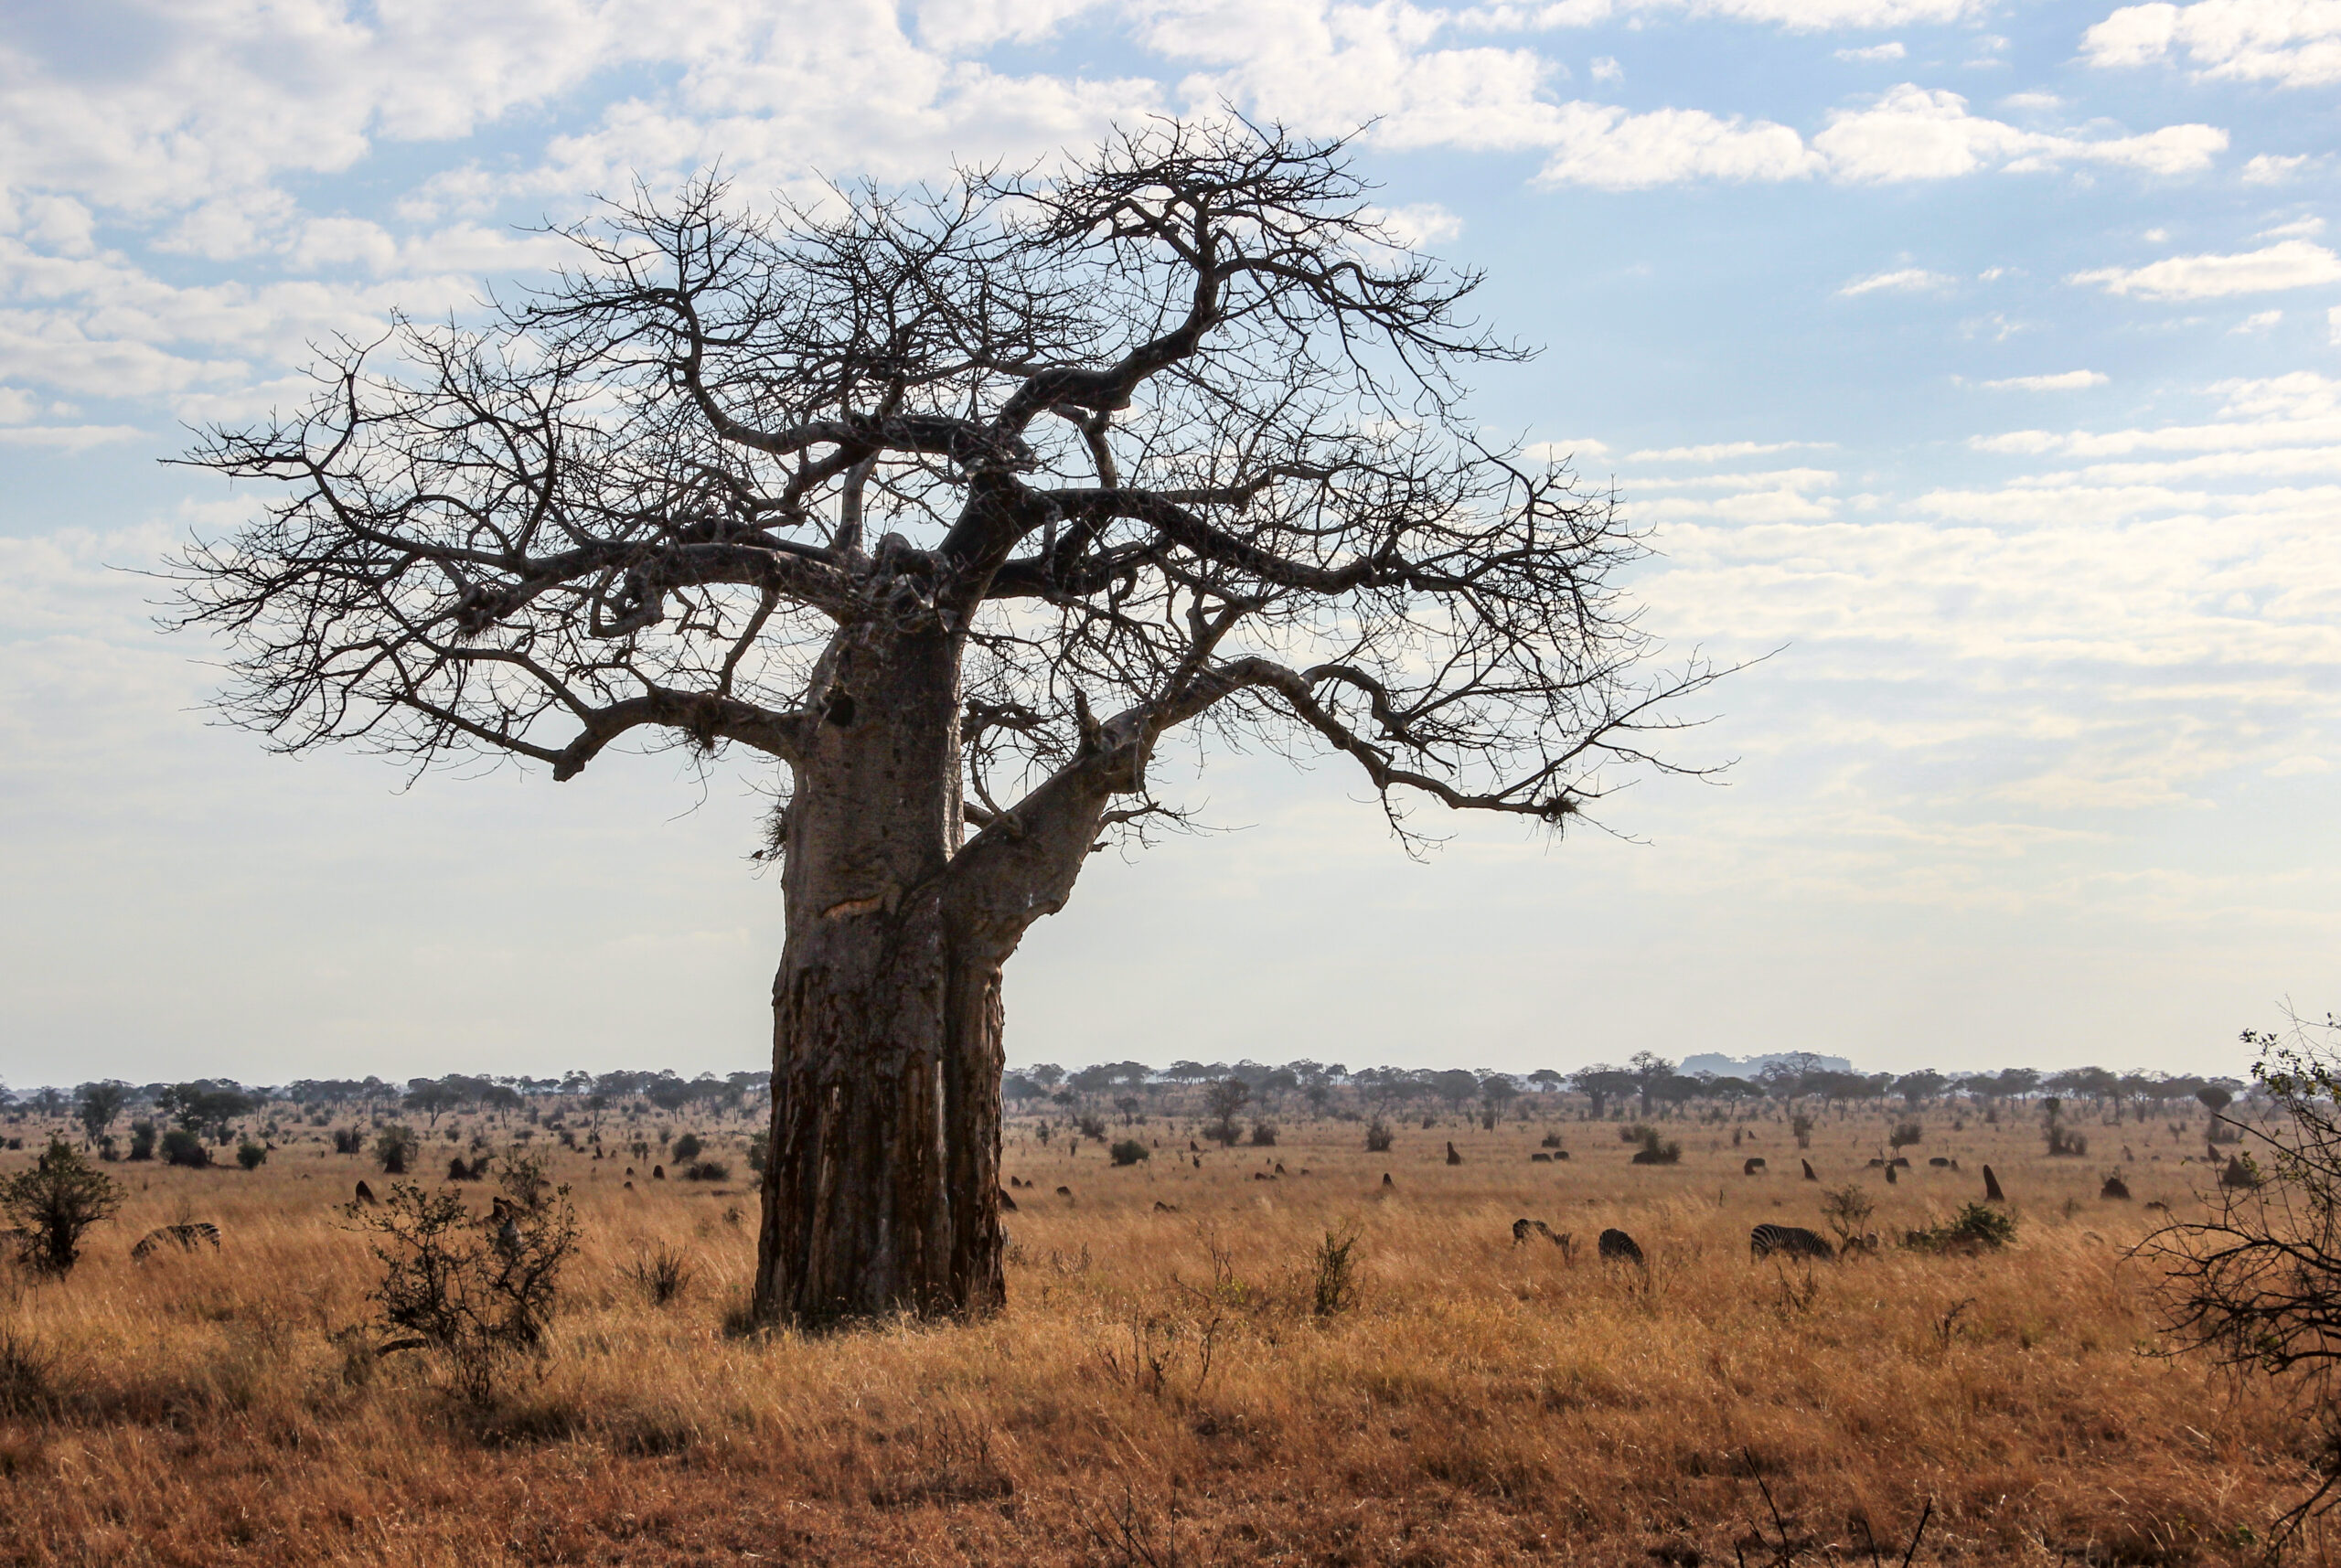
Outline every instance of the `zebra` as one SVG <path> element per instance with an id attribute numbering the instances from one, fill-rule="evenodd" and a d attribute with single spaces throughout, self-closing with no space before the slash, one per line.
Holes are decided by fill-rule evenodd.
<path id="1" fill-rule="evenodd" d="M 1598 1240 L 1598 1254 L 1604 1261 L 1619 1261 L 1646 1265 L 1646 1260 L 1641 1250 L 1630 1235 L 1619 1229 L 1611 1228 L 1603 1230 Z"/>
<path id="2" fill-rule="evenodd" d="M 166 1243 L 174 1243 L 184 1250 L 194 1250 L 200 1242 L 208 1242 L 216 1249 L 220 1245 L 220 1232 L 215 1224 L 205 1221 L 168 1225 L 153 1230 L 134 1246 L 131 1254 L 134 1261 L 143 1261 L 151 1253 Z"/>
<path id="3" fill-rule="evenodd" d="M 1532 1235 L 1542 1235 L 1563 1252 L 1565 1258 L 1574 1262 L 1574 1237 L 1568 1232 L 1555 1232 L 1545 1221 L 1523 1218 L 1514 1221 L 1513 1232 L 1515 1247 L 1526 1243 Z"/>
<path id="4" fill-rule="evenodd" d="M 1751 1260 L 1763 1258 L 1778 1253 L 1795 1257 L 1831 1259 L 1835 1255 L 1830 1243 L 1810 1229 L 1759 1222 L 1750 1232 Z"/>

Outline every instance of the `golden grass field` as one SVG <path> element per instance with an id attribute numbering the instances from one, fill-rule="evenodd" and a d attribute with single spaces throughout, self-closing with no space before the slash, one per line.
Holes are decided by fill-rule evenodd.
<path id="1" fill-rule="evenodd" d="M 2150 1270 L 2123 1257 L 2165 1200 L 2183 1213 L 2202 1171 L 2197 1125 L 2090 1125 L 2091 1158 L 2047 1160 L 2029 1121 L 1955 1130 L 1939 1115 L 1897 1186 L 1867 1168 L 1886 1121 L 1824 1119 L 1810 1152 L 1823 1184 L 1801 1181 L 1784 1124 L 1759 1120 L 1737 1150 L 1726 1127 L 1667 1124 L 1685 1150 L 1679 1168 L 1634 1168 L 1613 1126 L 1563 1121 L 1569 1162 L 1531 1163 L 1545 1125 L 1402 1126 L 1392 1152 L 1368 1156 L 1355 1124 L 1287 1122 L 1279 1147 L 1190 1156 L 1184 1123 L 1137 1128 L 1160 1152 L 1133 1168 L 1012 1129 L 1005 1168 L 1019 1178 L 1007 1314 L 974 1326 L 879 1328 L 825 1339 L 726 1336 L 754 1255 L 753 1190 L 622 1179 L 625 1162 L 555 1153 L 585 1228 L 548 1354 L 483 1410 L 451 1397 L 424 1353 L 371 1358 L 333 1337 L 365 1317 L 373 1266 L 336 1207 L 373 1165 L 293 1134 L 257 1173 L 113 1164 L 130 1199 L 64 1281 L 4 1276 L 0 1329 L 48 1366 L 48 1401 L 0 1415 L 0 1562 L 78 1564 L 935 1563 L 1614 1563 L 1773 1562 L 1779 1537 L 1751 1467 L 1812 1561 L 1868 1561 L 1868 1534 L 1895 1560 L 1931 1499 L 1918 1563 L 2240 1563 L 2304 1485 L 2298 1422 L 2266 1387 L 2158 1354 Z M 2022 1221 L 2014 1248 L 1977 1258 L 1887 1251 L 1809 1269 L 1749 1262 L 1747 1230 L 1764 1219 L 1818 1227 L 1823 1187 L 1859 1179 L 1879 1200 L 1874 1228 L 1892 1238 L 1980 1195 L 1988 1159 Z M 1329 1226 L 1359 1232 L 1357 1304 L 1328 1320 L 1311 1312 L 1311 1257 Z M 654 1307 L 623 1271 L 661 1244 L 687 1253 L 696 1276 L 678 1302 Z M 216 1221 L 222 1249 L 130 1261 L 146 1230 L 186 1218 Z M 1648 1273 L 1596 1262 L 1591 1240 L 1607 1224 L 1626 1227 L 1649 1253 Z M 1520 1216 L 1576 1234 L 1577 1255 L 1511 1237 Z M 2138 1200 L 2100 1202 L 2100 1180 L 2120 1166 Z"/>

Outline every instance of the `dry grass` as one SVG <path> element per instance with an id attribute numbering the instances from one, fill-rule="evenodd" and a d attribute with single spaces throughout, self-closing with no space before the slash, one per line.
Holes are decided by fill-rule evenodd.
<path id="1" fill-rule="evenodd" d="M 31 1563 L 1042 1563 L 1055 1564 L 1628 1563 L 1728 1561 L 1763 1511 L 1752 1465 L 1812 1554 L 1868 1562 L 1864 1534 L 1903 1539 L 1932 1499 L 1921 1563 L 2236 1563 L 2303 1482 L 2296 1435 L 2269 1392 L 2156 1357 L 2147 1279 L 2122 1256 L 2154 1198 L 2186 1206 L 2191 1147 L 2161 1129 L 2091 1129 L 2111 1148 L 2132 1139 L 2133 1205 L 2096 1200 L 2106 1161 L 2047 1161 L 2030 1128 L 1939 1134 L 1895 1187 L 1861 1166 L 1884 1128 L 1830 1125 L 1812 1155 L 1826 1183 L 1864 1181 L 1890 1236 L 1977 1196 L 1988 1157 L 2024 1219 L 2016 1249 L 1975 1259 L 1887 1252 L 1812 1269 L 1749 1263 L 1746 1231 L 1760 1219 L 1817 1226 L 1820 1196 L 1777 1123 L 1745 1150 L 1710 1128 L 1684 1129 L 1679 1168 L 1634 1168 L 1612 1129 L 1566 1123 L 1573 1160 L 1531 1164 L 1543 1127 L 1403 1129 L 1391 1154 L 1366 1156 L 1358 1126 L 1287 1123 L 1282 1147 L 1188 1157 L 1185 1130 L 1140 1129 L 1161 1150 L 1134 1168 L 1012 1137 L 1007 1168 L 1036 1185 L 1015 1189 L 1010 1312 L 975 1327 L 887 1328 L 824 1339 L 725 1337 L 754 1253 L 754 1195 L 670 1181 L 621 1189 L 623 1163 L 560 1155 L 587 1232 L 549 1354 L 483 1410 L 454 1399 L 421 1354 L 377 1359 L 350 1348 L 372 1267 L 331 1208 L 370 1167 L 301 1143 L 254 1174 L 120 1166 L 133 1198 L 68 1281 L 0 1284 L 0 1348 L 36 1368 L 0 1406 L 0 1561 Z M 1359 1231 L 1356 1307 L 1320 1317 L 1310 1263 L 1330 1227 Z M 184 1217 L 218 1221 L 224 1248 L 130 1263 L 138 1235 Z M 1594 1261 L 1591 1237 L 1618 1223 L 1649 1252 L 1648 1274 Z M 661 1254 L 683 1261 L 689 1287 L 658 1305 L 635 1272 Z M 1525 1215 L 1579 1238 L 1575 1263 L 1542 1239 L 1515 1249 L 1510 1225 Z M 1957 1155 L 1962 1174 L 1929 1171 L 1931 1153 Z M 1769 1157 L 1770 1176 L 1740 1175 L 1748 1152 Z"/>

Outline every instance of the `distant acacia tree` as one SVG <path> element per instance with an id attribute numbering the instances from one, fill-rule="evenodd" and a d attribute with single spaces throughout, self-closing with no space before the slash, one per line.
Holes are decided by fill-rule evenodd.
<path id="1" fill-rule="evenodd" d="M 87 1136 L 92 1143 L 103 1136 L 119 1115 L 127 1100 L 129 1085 L 110 1080 L 83 1083 L 77 1092 L 76 1111 Z"/>
<path id="2" fill-rule="evenodd" d="M 351 741 L 422 765 L 508 755 L 572 779 L 622 741 L 759 752 L 784 771 L 768 849 L 781 859 L 786 935 L 774 992 L 773 1138 L 754 1297 L 759 1314 L 810 1326 L 879 1314 L 983 1312 L 1003 1296 L 998 1204 L 1002 966 L 1033 921 L 1062 907 L 1100 842 L 1178 820 L 1150 783 L 1166 744 L 1226 742 L 1344 758 L 1406 836 L 1417 802 L 1560 827 L 1598 790 L 1604 765 L 1642 764 L 1677 696 L 1714 677 L 1705 667 L 1657 676 L 1614 580 L 1641 549 L 1611 504 L 1463 413 L 1460 368 L 1524 357 L 1463 316 L 1476 277 L 1441 270 L 1382 227 L 1340 148 L 1232 122 L 1162 122 L 1048 177 L 965 174 L 941 190 L 839 190 L 818 208 L 742 216 L 716 184 L 623 204 L 572 231 L 573 270 L 476 331 L 406 325 L 380 356 L 353 349 L 322 371 L 315 402 L 262 428 L 215 431 L 191 461 L 286 489 L 262 521 L 181 558 L 187 622 L 224 632 L 237 651 L 230 709 L 289 750 Z"/>

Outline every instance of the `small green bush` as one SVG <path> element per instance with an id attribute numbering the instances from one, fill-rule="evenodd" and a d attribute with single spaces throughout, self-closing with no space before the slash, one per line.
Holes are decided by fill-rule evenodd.
<path id="1" fill-rule="evenodd" d="M 694 1162 L 681 1168 L 680 1175 L 682 1179 L 696 1181 L 721 1181 L 730 1179 L 731 1173 L 729 1166 L 723 1162 L 712 1159 Z"/>
<path id="2" fill-rule="evenodd" d="M 1391 1148 L 1394 1139 L 1393 1130 L 1377 1116 L 1370 1123 L 1365 1135 L 1365 1146 L 1368 1152 L 1377 1153 L 1387 1152 Z"/>
<path id="3" fill-rule="evenodd" d="M 61 1138 L 53 1137 L 36 1166 L 0 1180 L 0 1216 L 10 1221 L 27 1264 L 60 1275 L 69 1271 L 78 1259 L 82 1232 L 114 1214 L 123 1198 L 121 1187 L 93 1167 Z"/>
<path id="4" fill-rule="evenodd" d="M 1110 1150 L 1111 1162 L 1117 1167 L 1128 1167 L 1148 1159 L 1150 1152 L 1145 1145 L 1136 1139 L 1127 1139 L 1112 1144 Z"/>
<path id="5" fill-rule="evenodd" d="M 138 1120 L 132 1123 L 131 1138 L 127 1158 L 132 1161 L 146 1161 L 154 1158 L 158 1132 L 157 1125 L 150 1120 Z"/>
<path id="6" fill-rule="evenodd" d="M 163 1155 L 166 1163 L 173 1166 L 198 1168 L 208 1167 L 211 1163 L 210 1152 L 198 1134 L 183 1128 L 172 1128 L 164 1135 L 162 1142 Z"/>
<path id="7" fill-rule="evenodd" d="M 266 1163 L 269 1150 L 262 1145 L 247 1139 L 240 1144 L 237 1152 L 238 1165 L 246 1171 L 255 1170 Z"/>
<path id="8" fill-rule="evenodd" d="M 696 1134 L 686 1133 L 675 1140 L 672 1148 L 672 1155 L 679 1161 L 689 1162 L 697 1158 L 703 1149 L 703 1142 Z"/>
<path id="9" fill-rule="evenodd" d="M 1946 1222 L 1928 1230 L 1908 1232 L 1905 1245 L 1922 1251 L 1937 1251 L 1951 1247 L 2003 1247 L 2013 1241 L 2016 1231 L 2016 1218 L 2004 1211 L 1981 1202 L 1970 1202 Z"/>

